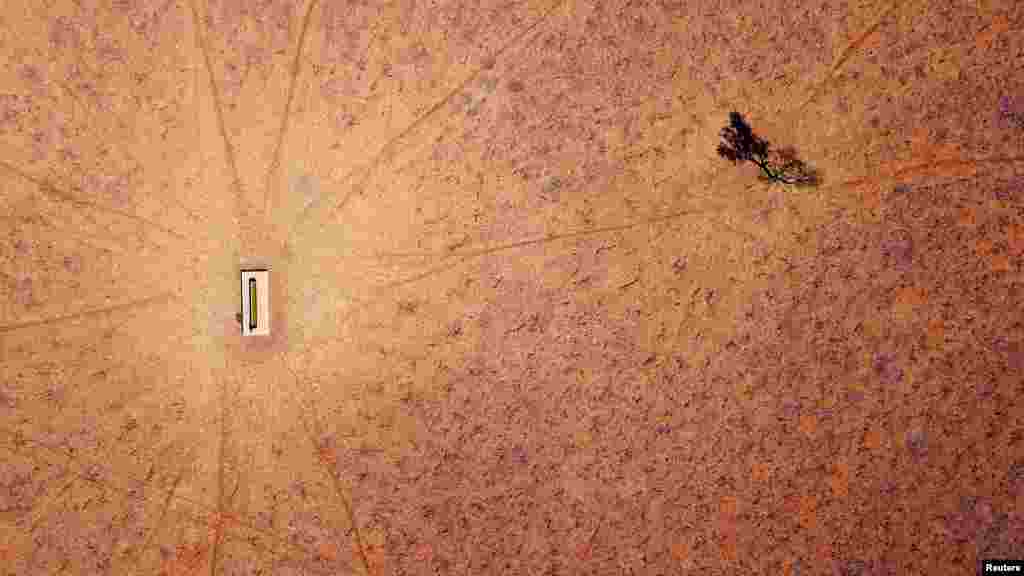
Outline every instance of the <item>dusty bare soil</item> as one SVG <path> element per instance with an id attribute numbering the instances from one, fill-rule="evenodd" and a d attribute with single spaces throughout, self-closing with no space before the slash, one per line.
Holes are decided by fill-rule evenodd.
<path id="1" fill-rule="evenodd" d="M 1017 2 L 609 2 L 298 2 L 5 0 L 0 15 L 0 204 L 0 574 L 418 575 L 433 574 L 967 574 L 982 557 L 1024 557 L 1024 324 L 1024 4 Z M 715 155 L 720 130 L 733 109 L 776 146 L 793 146 L 825 179 L 813 190 L 770 185 Z M 271 267 L 273 335 L 243 341 L 237 325 L 239 269 L 256 263 Z"/>

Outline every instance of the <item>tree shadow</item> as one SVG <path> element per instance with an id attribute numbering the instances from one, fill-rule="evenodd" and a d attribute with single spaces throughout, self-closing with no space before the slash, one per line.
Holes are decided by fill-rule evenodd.
<path id="1" fill-rule="evenodd" d="M 759 177 L 764 180 L 793 185 L 799 187 L 818 187 L 822 182 L 822 175 L 820 170 L 809 165 L 798 157 L 795 148 L 791 147 L 777 149 L 769 152 L 769 163 L 771 167 L 772 175 L 766 175 L 764 169 Z"/>
<path id="2" fill-rule="evenodd" d="M 772 149 L 770 143 L 754 134 L 751 128 L 740 113 L 733 111 L 730 115 L 730 124 L 720 131 L 723 142 L 718 145 L 717 151 L 720 156 L 736 164 L 745 161 L 753 163 L 761 169 L 760 179 L 774 183 L 788 184 L 800 187 L 814 187 L 821 184 L 822 176 L 820 171 L 809 165 L 798 157 L 795 148 L 791 147 Z"/>

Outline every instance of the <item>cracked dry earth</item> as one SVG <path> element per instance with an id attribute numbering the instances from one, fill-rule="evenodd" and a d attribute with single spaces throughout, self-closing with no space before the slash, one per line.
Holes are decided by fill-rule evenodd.
<path id="1" fill-rule="evenodd" d="M 1024 331 L 1020 312 L 1024 303 L 1024 4 L 1011 2 L 677 2 L 497 1 L 380 2 L 172 0 L 101 2 L 5 0 L 0 16 L 0 183 L 0 574 L 226 575 L 615 574 L 969 574 L 980 557 L 1024 557 Z M 825 178 L 814 190 L 774 187 L 716 157 L 717 132 L 737 109 L 774 145 L 795 147 Z M 239 268 L 255 264 L 271 268 L 272 335 L 243 339 L 238 331 Z"/>

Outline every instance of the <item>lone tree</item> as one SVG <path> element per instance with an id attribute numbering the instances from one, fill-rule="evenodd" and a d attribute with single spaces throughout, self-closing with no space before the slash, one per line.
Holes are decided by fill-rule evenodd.
<path id="1" fill-rule="evenodd" d="M 751 128 L 740 113 L 733 111 L 730 115 L 730 124 L 720 131 L 724 142 L 719 144 L 717 151 L 720 156 L 737 164 L 743 161 L 749 161 L 760 167 L 764 178 L 770 181 L 801 186 L 812 186 L 819 183 L 819 177 L 816 171 L 797 158 L 795 150 L 790 147 L 772 151 L 768 142 L 754 134 Z"/>

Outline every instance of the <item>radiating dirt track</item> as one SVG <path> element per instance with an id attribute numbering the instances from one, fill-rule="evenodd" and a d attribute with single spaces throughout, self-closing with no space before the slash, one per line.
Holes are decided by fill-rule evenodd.
<path id="1" fill-rule="evenodd" d="M 583 2 L 383 2 L 162 0 L 105 2 L 4 0 L 0 17 L 0 460 L 0 574 L 416 575 L 421 574 L 967 574 L 981 557 L 1024 557 L 1024 4 L 1012 2 Z M 715 155 L 720 130 L 734 109 L 775 146 L 794 146 L 825 178 L 817 189 L 774 187 Z M 272 336 L 242 339 L 237 322 L 240 268 L 255 265 L 272 270 Z"/>

